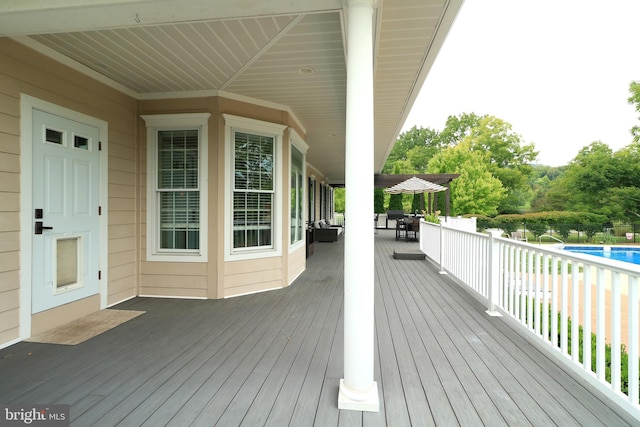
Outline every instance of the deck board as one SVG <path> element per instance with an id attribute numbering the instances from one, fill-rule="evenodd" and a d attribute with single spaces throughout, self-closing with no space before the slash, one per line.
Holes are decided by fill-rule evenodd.
<path id="1" fill-rule="evenodd" d="M 118 309 L 145 310 L 143 315 L 75 347 L 22 342 L 0 351 L 0 403 L 70 403 L 72 425 L 219 426 L 360 426 L 367 427 L 422 425 L 426 426 L 487 425 L 496 426 L 601 425 L 612 426 L 637 425 L 632 418 L 538 350 L 503 319 L 486 316 L 483 305 L 428 261 L 393 259 L 394 251 L 414 251 L 418 244 L 395 240 L 394 230 L 377 230 L 375 258 L 375 375 L 381 399 L 379 414 L 337 410 L 338 385 L 343 375 L 343 239 L 335 243 L 317 243 L 305 271 L 289 288 L 223 300 L 179 300 L 137 298 L 118 305 Z"/>

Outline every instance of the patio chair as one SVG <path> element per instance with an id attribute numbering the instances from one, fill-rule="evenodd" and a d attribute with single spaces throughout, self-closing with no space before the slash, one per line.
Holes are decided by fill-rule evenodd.
<path id="1" fill-rule="evenodd" d="M 402 239 L 406 239 L 407 237 L 407 225 L 404 220 L 397 220 L 396 223 L 396 240 Z"/>
<path id="2" fill-rule="evenodd" d="M 420 229 L 420 218 L 415 218 L 406 221 L 406 241 L 417 241 Z"/>
<path id="3" fill-rule="evenodd" d="M 521 241 L 528 242 L 527 236 L 520 232 L 521 231 L 511 232 L 511 238 L 515 240 Z"/>

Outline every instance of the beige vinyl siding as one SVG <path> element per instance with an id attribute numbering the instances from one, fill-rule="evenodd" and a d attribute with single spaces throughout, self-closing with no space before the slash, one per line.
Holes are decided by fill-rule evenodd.
<path id="1" fill-rule="evenodd" d="M 224 265 L 224 297 L 234 296 L 263 291 L 265 290 L 281 288 L 286 285 L 283 281 L 282 261 L 281 257 L 259 259 L 227 262 Z"/>
<path id="2" fill-rule="evenodd" d="M 137 295 L 138 271 L 138 260 L 136 248 L 138 243 L 136 236 L 138 232 L 137 219 L 138 207 L 137 203 L 138 189 L 137 148 L 135 144 L 125 143 L 130 140 L 120 131 L 109 127 L 110 138 L 109 153 L 109 284 L 108 306 L 118 302 Z M 136 119 L 132 116 L 130 125 L 135 127 Z"/>
<path id="3" fill-rule="evenodd" d="M 306 266 L 306 249 L 304 246 L 289 254 L 288 271 L 288 278 L 287 283 L 290 284 L 305 270 Z"/>
<path id="4" fill-rule="evenodd" d="M 143 262 L 141 270 L 141 285 L 140 294 L 147 296 L 163 296 L 201 298 L 207 298 L 207 263 L 149 262 Z"/>
<path id="5" fill-rule="evenodd" d="M 20 109 L 19 96 L 16 92 L 17 84 L 1 74 L 2 67 L 0 64 L 0 343 L 17 339 L 20 335 L 19 326 L 20 277 L 19 272 L 19 202 L 20 178 L 19 113 Z"/>
<path id="6" fill-rule="evenodd" d="M 82 299 L 38 313 L 33 315 L 31 320 L 32 324 L 31 327 L 33 336 L 49 329 L 57 327 L 69 322 L 87 315 L 100 309 L 100 295 L 96 295 Z"/>
<path id="7" fill-rule="evenodd" d="M 19 337 L 19 292 L 15 292 L 19 287 L 19 211 L 16 205 L 19 198 L 20 183 L 18 158 L 20 149 L 20 97 L 22 93 L 108 122 L 109 136 L 109 197 L 120 210 L 130 215 L 114 215 L 115 224 L 109 216 L 109 258 L 121 251 L 135 254 L 136 243 L 135 232 L 122 240 L 122 226 L 135 229 L 136 195 L 136 103 L 134 99 L 42 55 L 8 38 L 0 38 L 0 201 L 10 201 L 6 204 L 0 203 L 0 275 L 0 300 L 4 301 L 0 309 L 0 342 L 5 342 Z M 135 295 L 137 282 L 136 259 L 133 255 L 129 260 L 120 259 L 120 264 L 110 265 L 109 270 L 117 279 L 117 287 L 108 282 L 108 300 L 110 304 Z M 115 178 L 119 184 L 111 184 L 113 172 L 119 173 Z M 125 178 L 120 173 L 129 174 Z M 5 231 L 7 227 L 15 229 Z"/>

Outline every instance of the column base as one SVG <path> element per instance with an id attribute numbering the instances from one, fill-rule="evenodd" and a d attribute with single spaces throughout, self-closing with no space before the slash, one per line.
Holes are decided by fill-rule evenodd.
<path id="1" fill-rule="evenodd" d="M 340 382 L 338 402 L 338 409 L 345 410 L 350 410 L 372 412 L 379 412 L 379 403 L 377 382 L 374 381 L 371 389 L 366 392 L 361 392 L 351 389 L 344 384 L 344 379 L 341 379 Z"/>

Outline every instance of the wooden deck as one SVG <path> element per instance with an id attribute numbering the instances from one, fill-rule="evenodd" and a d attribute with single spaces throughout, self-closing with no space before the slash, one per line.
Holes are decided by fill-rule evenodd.
<path id="1" fill-rule="evenodd" d="M 394 249 L 416 249 L 417 243 L 395 242 L 395 231 L 376 230 L 376 373 L 382 405 L 379 414 L 337 410 L 338 384 L 342 376 L 342 281 L 343 239 L 335 243 L 317 243 L 306 272 L 290 288 L 224 300 L 181 300 L 138 298 L 119 305 L 119 309 L 146 310 L 145 314 L 77 346 L 20 343 L 0 351 L 0 403 L 70 403 L 73 426 L 128 426 L 260 426 L 456 426 L 614 426 L 637 425 L 637 421 L 619 409 L 611 407 L 604 398 L 539 352 L 501 319 L 488 317 L 477 301 L 424 260 L 393 259 Z"/>

